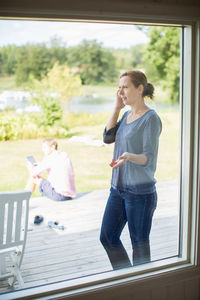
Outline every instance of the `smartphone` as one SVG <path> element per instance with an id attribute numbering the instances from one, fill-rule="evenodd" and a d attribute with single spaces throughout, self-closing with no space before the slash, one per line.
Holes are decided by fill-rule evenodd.
<path id="1" fill-rule="evenodd" d="M 30 163 L 34 165 L 36 162 L 35 158 L 32 156 L 27 156 L 26 158 Z"/>

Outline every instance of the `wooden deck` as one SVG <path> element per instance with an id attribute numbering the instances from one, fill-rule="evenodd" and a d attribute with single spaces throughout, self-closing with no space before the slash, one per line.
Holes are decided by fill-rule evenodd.
<path id="1" fill-rule="evenodd" d="M 30 204 L 29 228 L 26 248 L 21 269 L 26 288 L 36 286 L 98 273 L 111 270 L 111 266 L 104 250 L 99 241 L 99 234 L 102 217 L 109 191 L 107 190 L 99 190 L 79 195 L 73 200 L 62 202 L 57 202 L 44 198 L 32 198 Z M 152 260 L 156 260 L 178 255 L 178 187 L 176 182 L 163 182 L 157 184 L 158 192 L 158 206 L 154 216 L 153 224 L 151 234 L 151 248 Z M 127 227 L 121 236 L 125 246 L 131 258 L 131 247 Z M 48 221 L 56 221 L 65 226 L 65 230 L 52 229 L 48 227 Z M 38 225 L 33 225 L 34 215 L 43 215 L 44 221 Z M 0 293 L 10 290 L 9 289 L 6 281 L 0 283 Z M 15 282 L 14 289 L 18 289 L 18 284 Z"/>

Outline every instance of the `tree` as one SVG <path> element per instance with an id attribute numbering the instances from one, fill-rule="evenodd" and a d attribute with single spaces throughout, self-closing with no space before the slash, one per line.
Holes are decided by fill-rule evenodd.
<path id="1" fill-rule="evenodd" d="M 51 69 L 56 62 L 57 62 L 61 65 L 67 62 L 67 58 L 68 50 L 66 45 L 59 36 L 54 36 L 47 45 L 48 51 L 51 61 Z"/>
<path id="2" fill-rule="evenodd" d="M 5 73 L 9 75 L 11 75 L 15 73 L 16 63 L 16 55 L 18 48 L 17 46 L 13 45 L 7 45 L 9 46 L 5 46 L 1 48 L 0 49 L 0 74 Z"/>
<path id="3" fill-rule="evenodd" d="M 26 46 L 21 46 L 23 47 L 20 47 L 18 52 L 17 55 L 17 62 L 15 75 L 16 75 L 15 81 L 16 79 L 16 84 L 19 85 L 22 83 L 26 82 L 28 80 L 30 71 L 30 65 L 29 67 L 30 61 L 28 53 Z"/>
<path id="4" fill-rule="evenodd" d="M 83 84 L 95 84 L 107 82 L 108 83 L 113 82 L 116 77 L 117 73 L 116 68 L 116 59 L 109 50 L 104 50 L 100 43 L 98 43 L 94 40 L 90 41 L 84 40 L 79 46 L 71 47 L 68 54 L 68 64 L 72 67 L 76 67 L 77 71 L 81 78 Z"/>
<path id="5" fill-rule="evenodd" d="M 47 125 L 53 125 L 54 123 L 62 118 L 62 111 L 63 107 L 67 107 L 67 105 L 71 98 L 75 95 L 80 95 L 81 87 L 81 81 L 79 76 L 72 73 L 67 65 L 60 65 L 56 62 L 51 70 L 47 73 L 46 77 L 44 74 L 40 81 L 36 79 L 32 78 L 32 102 L 40 106 L 42 110 L 42 124 Z"/>
<path id="6" fill-rule="evenodd" d="M 125 48 L 121 49 L 120 48 L 118 49 L 109 48 L 109 50 L 115 57 L 116 63 L 116 67 L 119 72 L 121 72 L 125 70 L 131 69 L 132 67 L 132 61 L 131 48 L 130 50 Z"/>
<path id="7" fill-rule="evenodd" d="M 47 73 L 47 71 L 50 65 L 50 58 L 49 60 L 47 49 L 45 45 L 26 45 L 19 48 L 17 55 L 16 79 L 16 83 L 19 85 L 25 82 L 26 82 L 30 81 L 28 80 L 33 77 L 40 80 L 42 75 Z"/>
<path id="8" fill-rule="evenodd" d="M 48 47 L 44 44 L 39 44 L 33 45 L 31 44 L 20 47 L 17 54 L 16 80 L 16 83 L 19 85 L 30 80 L 30 78 L 35 78 L 39 80 L 43 77 L 42 76 L 47 74 L 48 70 L 52 68 L 57 60 L 62 65 L 67 59 L 67 51 L 65 47 L 59 45 L 59 41 L 54 39 L 50 42 L 50 46 Z"/>
<path id="9" fill-rule="evenodd" d="M 169 89 L 170 99 L 173 104 L 179 101 L 179 92 L 180 70 L 180 29 L 175 27 L 151 27 L 148 31 L 148 35 L 150 39 L 146 52 L 145 58 L 153 65 L 154 65 L 162 81 L 161 82 L 165 89 Z"/>
<path id="10" fill-rule="evenodd" d="M 144 59 L 144 54 L 143 56 L 144 51 L 145 47 L 146 49 L 146 45 L 144 44 L 140 44 L 133 46 L 131 49 L 131 64 L 133 68 L 138 68 L 145 64 Z"/>
<path id="11" fill-rule="evenodd" d="M 156 83 L 158 83 L 158 79 L 159 77 L 155 67 L 150 62 L 149 64 L 149 60 L 144 58 L 145 56 L 146 51 L 147 47 L 147 43 L 143 44 L 139 44 L 132 47 L 128 49 L 124 48 L 125 49 L 109 49 L 116 58 L 116 66 L 120 73 L 122 73 L 125 71 L 135 69 L 139 69 L 144 70 L 147 75 L 148 79 L 155 84 Z"/>

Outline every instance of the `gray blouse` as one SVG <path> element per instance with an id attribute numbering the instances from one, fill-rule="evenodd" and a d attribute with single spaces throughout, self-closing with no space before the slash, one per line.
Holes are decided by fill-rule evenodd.
<path id="1" fill-rule="evenodd" d="M 114 153 L 114 160 L 117 160 L 119 156 L 126 152 L 137 154 L 145 154 L 147 157 L 147 162 L 145 165 L 141 165 L 128 161 L 118 168 L 114 169 L 113 170 L 111 182 L 111 186 L 116 189 L 117 188 L 123 191 L 128 191 L 137 194 L 147 194 L 155 192 L 155 185 L 156 181 L 154 175 L 156 169 L 159 139 L 162 128 L 162 124 L 160 119 L 156 112 L 152 109 L 150 109 L 139 118 L 127 125 L 127 117 L 130 113 L 130 110 L 125 112 L 120 121 L 118 121 L 115 127 L 108 130 L 109 131 L 104 130 L 103 139 L 105 143 L 111 143 L 115 142 Z"/>

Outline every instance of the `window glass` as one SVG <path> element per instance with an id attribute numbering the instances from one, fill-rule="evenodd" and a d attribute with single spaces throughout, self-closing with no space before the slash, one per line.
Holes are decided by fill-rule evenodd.
<path id="1" fill-rule="evenodd" d="M 0 130 L 1 183 L 0 191 L 23 190 L 26 186 L 29 172 L 26 166 L 26 156 L 34 156 L 37 163 L 44 161 L 40 171 L 45 170 L 43 185 L 38 175 L 36 187 L 30 201 L 28 233 L 25 251 L 22 262 L 21 271 L 25 288 L 106 272 L 118 268 L 135 267 L 131 264 L 140 264 L 172 257 L 179 255 L 180 198 L 181 114 L 180 88 L 181 66 L 181 28 L 168 26 L 149 26 L 126 24 L 52 22 L 11 20 L 0 20 L 0 111 L 2 126 Z M 72 168 L 68 167 L 75 175 L 76 197 L 71 183 L 70 199 L 56 201 L 40 195 L 49 179 L 48 174 L 50 168 L 47 161 L 43 160 L 43 138 L 54 138 L 58 143 L 58 150 L 68 154 Z M 104 129 L 115 107 L 117 89 L 122 102 L 128 104 L 119 113 L 118 120 L 122 120 L 119 127 L 107 133 L 108 140 L 103 135 Z M 101 226 L 111 184 L 116 190 L 112 194 L 120 204 L 115 222 L 112 213 L 116 206 L 110 208 L 102 229 Z M 138 70 L 146 75 L 147 82 L 140 78 L 138 86 L 130 80 L 130 75 L 119 76 L 129 70 Z M 123 165 L 113 171 L 110 164 L 114 156 L 115 162 L 124 152 L 141 155 L 124 157 Z M 121 141 L 113 157 L 115 143 L 106 143 L 114 135 Z M 1 293 L 12 290 L 5 279 L 0 288 Z M 133 105 L 134 99 L 143 99 L 145 89 L 146 97 L 143 105 Z M 155 88 L 153 100 L 149 99 L 153 89 L 147 90 L 147 83 L 151 83 Z M 58 189 L 61 184 L 58 173 L 54 183 Z M 21 289 L 17 280 L 14 284 L 14 290 Z M 117 237 L 120 229 L 123 248 Z M 112 172 L 116 174 L 111 182 Z M 155 196 L 155 186 L 157 193 L 157 202 Z M 133 143 L 133 131 L 136 137 Z M 127 137 L 127 131 L 131 137 Z"/>

